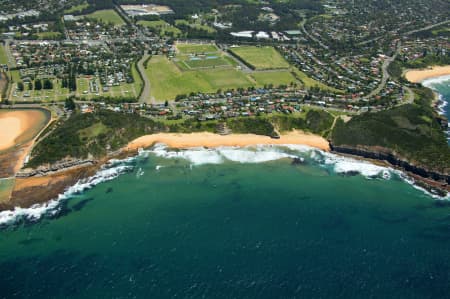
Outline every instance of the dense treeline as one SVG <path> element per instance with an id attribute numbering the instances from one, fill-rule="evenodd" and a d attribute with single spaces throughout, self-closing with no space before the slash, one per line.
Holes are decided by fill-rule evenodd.
<path id="1" fill-rule="evenodd" d="M 34 167 L 47 163 L 53 163 L 67 157 L 86 158 L 90 155 L 94 157 L 100 157 L 105 155 L 109 151 L 113 151 L 118 149 L 125 145 L 130 141 L 140 136 L 164 130 L 164 126 L 149 119 L 140 117 L 136 115 L 118 113 L 106 110 L 101 110 L 95 113 L 89 113 L 85 114 L 75 113 L 66 121 L 62 121 L 50 135 L 37 144 L 32 153 L 32 158 L 27 166 Z"/>
<path id="2" fill-rule="evenodd" d="M 433 96 L 430 90 L 423 88 L 415 89 L 418 98 L 414 104 L 405 105 L 381 112 L 373 113 L 368 113 L 353 117 L 349 122 L 338 121 L 332 133 L 332 140 L 335 145 L 340 146 L 347 146 L 358 147 L 356 146 L 382 147 L 409 161 L 414 164 L 436 171 L 448 173 L 450 169 L 450 148 L 447 143 L 445 135 L 434 111 L 431 106 L 431 100 Z"/>
<path id="3" fill-rule="evenodd" d="M 326 111 L 316 110 L 309 110 L 304 117 L 297 117 L 289 115 L 276 115 L 270 118 L 271 120 L 276 127 L 282 132 L 297 129 L 316 134 L 324 136 L 328 133 L 333 123 L 334 117 Z"/>

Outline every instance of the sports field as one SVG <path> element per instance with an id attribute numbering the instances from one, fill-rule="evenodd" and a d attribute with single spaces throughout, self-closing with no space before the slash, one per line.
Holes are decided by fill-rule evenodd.
<path id="1" fill-rule="evenodd" d="M 111 23 L 115 25 L 116 26 L 120 26 L 125 25 L 125 23 L 123 19 L 112 9 L 109 9 L 105 10 L 99 10 L 87 15 L 84 15 L 88 18 L 95 19 L 101 21 L 105 23 Z"/>
<path id="2" fill-rule="evenodd" d="M 265 46 L 267 47 L 247 46 L 240 46 L 240 47 L 231 48 L 231 52 L 249 65 L 255 70 L 276 69 L 288 68 L 289 64 L 273 47 Z"/>
<path id="3" fill-rule="evenodd" d="M 202 44 L 182 43 L 178 43 L 176 46 L 177 50 L 179 54 L 196 54 L 209 53 L 213 53 L 218 52 L 218 48 L 213 44 Z"/>
<path id="4" fill-rule="evenodd" d="M 191 71 L 181 71 L 174 63 L 164 56 L 153 56 L 149 62 L 146 74 L 152 84 L 151 95 L 159 101 L 168 100 L 173 100 L 177 95 L 184 94 L 188 94 L 192 92 L 215 92 L 219 89 L 227 89 L 253 86 L 254 84 L 246 74 L 233 68 L 204 69 Z"/>

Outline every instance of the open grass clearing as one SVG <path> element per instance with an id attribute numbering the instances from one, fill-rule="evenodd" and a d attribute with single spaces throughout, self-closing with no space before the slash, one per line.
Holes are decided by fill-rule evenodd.
<path id="1" fill-rule="evenodd" d="M 218 49 L 216 45 L 212 44 L 202 44 L 182 43 L 177 43 L 176 47 L 179 53 L 182 54 L 194 54 L 209 53 L 213 53 L 218 52 Z"/>
<path id="2" fill-rule="evenodd" d="M 8 57 L 5 49 L 3 45 L 1 43 L 0 46 L 0 64 L 8 64 Z"/>
<path id="3" fill-rule="evenodd" d="M 251 74 L 251 77 L 256 81 L 258 86 L 270 85 L 271 84 L 274 86 L 285 85 L 289 86 L 292 83 L 296 83 L 298 82 L 294 76 L 288 71 L 270 71 L 266 72 L 255 72 Z"/>
<path id="4" fill-rule="evenodd" d="M 117 14 L 117 12 L 112 9 L 108 9 L 104 10 L 99 10 L 84 16 L 91 19 L 95 19 L 104 23 L 111 23 L 116 26 L 120 26 L 125 25 L 125 23 L 123 19 Z"/>
<path id="5" fill-rule="evenodd" d="M 239 47 L 231 48 L 231 52 L 245 62 L 250 66 L 256 70 L 275 69 L 288 68 L 289 64 L 280 54 L 275 48 L 268 46 L 263 47 L 253 46 L 241 46 Z"/>
<path id="6" fill-rule="evenodd" d="M 85 9 L 89 7 L 89 4 L 86 2 L 84 2 L 78 5 L 74 6 L 71 7 L 71 8 L 64 10 L 64 14 L 73 14 L 79 12 L 80 12 Z"/>
<path id="7" fill-rule="evenodd" d="M 163 20 L 149 21 L 143 20 L 141 20 L 136 23 L 139 25 L 141 25 L 148 28 L 152 31 L 160 35 L 160 36 L 171 35 L 175 37 L 178 37 L 182 35 L 182 31 L 176 27 L 168 23 Z"/>

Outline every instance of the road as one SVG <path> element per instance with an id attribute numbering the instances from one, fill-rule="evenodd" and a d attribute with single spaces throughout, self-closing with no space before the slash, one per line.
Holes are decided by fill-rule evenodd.
<path id="1" fill-rule="evenodd" d="M 389 77 L 388 69 L 390 64 L 395 60 L 401 49 L 401 44 L 400 40 L 397 44 L 396 50 L 393 56 L 392 56 L 388 58 L 383 62 L 382 69 L 382 80 L 378 86 L 378 87 L 373 90 L 367 95 L 363 98 L 370 98 L 380 93 L 385 86 L 390 76 Z"/>
<path id="2" fill-rule="evenodd" d="M 139 102 L 144 103 L 150 103 L 154 104 L 155 100 L 151 95 L 150 90 L 151 92 L 151 84 L 146 74 L 144 63 L 150 56 L 146 54 L 138 61 L 137 66 L 139 73 L 140 73 L 144 83 L 143 89 L 141 95 L 139 99 Z"/>
<path id="3" fill-rule="evenodd" d="M 437 27 L 445 24 L 450 23 L 450 20 L 445 20 L 447 21 L 442 21 L 442 22 L 431 25 L 418 29 L 407 32 L 402 35 L 406 36 L 419 32 L 431 29 L 435 27 Z"/>
<path id="4" fill-rule="evenodd" d="M 317 43 L 323 48 L 328 50 L 329 48 L 328 46 L 323 43 L 318 39 L 313 36 L 305 29 L 304 25 L 306 21 L 302 21 L 300 25 L 302 30 L 309 38 Z"/>

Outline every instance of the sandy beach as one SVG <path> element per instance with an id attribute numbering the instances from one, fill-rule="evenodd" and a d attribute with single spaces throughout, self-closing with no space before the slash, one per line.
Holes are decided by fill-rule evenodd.
<path id="1" fill-rule="evenodd" d="M 450 66 L 434 66 L 434 67 L 426 69 L 416 70 L 409 70 L 405 72 L 405 76 L 407 80 L 413 83 L 419 83 L 427 79 L 443 76 L 448 75 L 450 75 Z"/>
<path id="2" fill-rule="evenodd" d="M 250 134 L 241 134 L 221 135 L 210 133 L 198 133 L 184 134 L 164 133 L 142 136 L 129 143 L 125 150 L 136 150 L 139 148 L 144 148 L 149 147 L 157 143 L 163 143 L 172 148 L 182 148 L 197 147 L 201 146 L 206 147 L 234 146 L 269 145 L 274 145 L 291 144 L 311 146 L 323 150 L 328 151 L 330 150 L 328 141 L 319 136 L 305 133 L 300 131 L 294 131 L 283 135 L 279 139 L 275 139 L 265 136 Z"/>
<path id="3" fill-rule="evenodd" d="M 20 110 L 16 111 L 2 111 L 0 114 L 0 151 L 13 147 L 18 143 L 29 141 L 43 127 L 42 123 L 45 119 L 45 115 L 40 110 Z"/>

